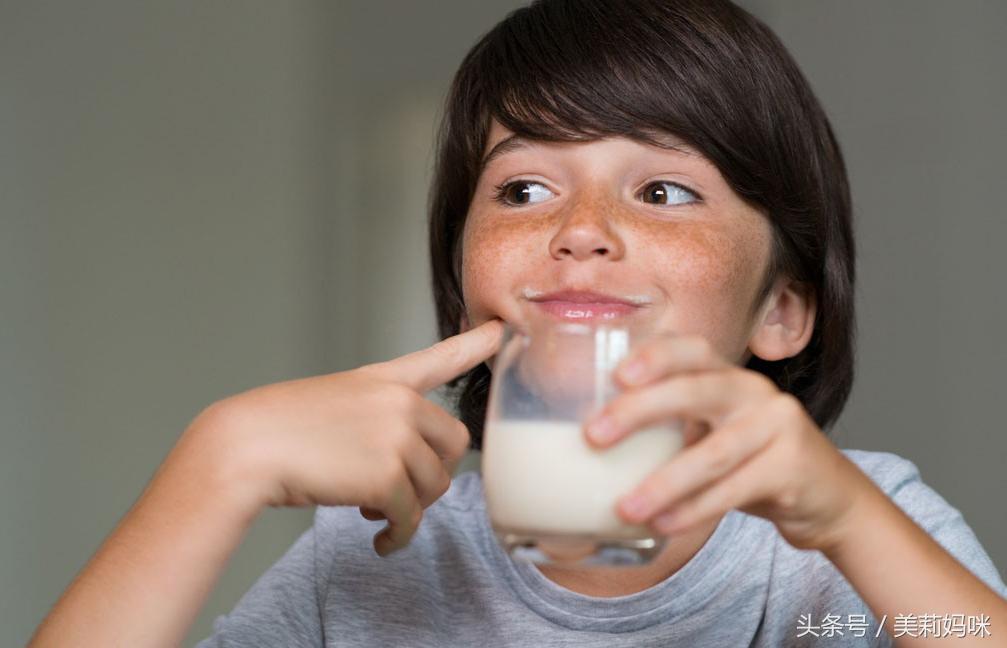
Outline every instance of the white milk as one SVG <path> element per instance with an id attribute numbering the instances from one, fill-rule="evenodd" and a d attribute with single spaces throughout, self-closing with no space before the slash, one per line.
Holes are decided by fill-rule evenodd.
<path id="1" fill-rule="evenodd" d="M 636 538 L 653 536 L 645 525 L 623 524 L 616 511 L 617 500 L 632 491 L 653 471 L 664 464 L 682 447 L 681 427 L 670 425 L 633 432 L 608 449 L 595 449 L 588 444 L 581 426 L 575 422 L 529 421 L 490 421 L 484 434 L 482 464 L 483 481 L 489 513 L 495 526 L 512 532 L 580 534 L 602 534 L 609 537 Z"/>

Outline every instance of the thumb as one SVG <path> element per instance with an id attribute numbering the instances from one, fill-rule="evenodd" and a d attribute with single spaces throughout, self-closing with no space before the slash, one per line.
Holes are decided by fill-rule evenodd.
<path id="1" fill-rule="evenodd" d="M 421 393 L 429 391 L 468 371 L 496 353 L 502 343 L 504 324 L 500 319 L 493 319 L 467 331 L 447 338 L 427 348 L 379 364 L 372 367 L 389 379 L 404 383 Z"/>

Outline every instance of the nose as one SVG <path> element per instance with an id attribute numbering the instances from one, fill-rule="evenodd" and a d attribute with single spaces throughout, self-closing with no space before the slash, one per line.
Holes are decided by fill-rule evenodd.
<path id="1" fill-rule="evenodd" d="M 610 220 L 607 216 L 608 211 L 604 205 L 587 206 L 582 204 L 573 206 L 562 222 L 559 229 L 550 241 L 549 248 L 551 256 L 559 261 L 568 256 L 578 261 L 584 261 L 594 257 L 598 257 L 613 261 L 622 258 L 625 252 L 624 242 L 612 228 Z"/>

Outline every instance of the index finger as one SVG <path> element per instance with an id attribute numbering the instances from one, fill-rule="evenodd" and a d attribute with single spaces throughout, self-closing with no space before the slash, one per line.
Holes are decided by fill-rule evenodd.
<path id="1" fill-rule="evenodd" d="M 497 352 L 502 341 L 504 327 L 502 320 L 494 319 L 462 333 L 447 338 L 427 348 L 378 364 L 375 368 L 389 378 L 404 383 L 420 393 L 429 391 L 466 372 L 492 356 Z"/>

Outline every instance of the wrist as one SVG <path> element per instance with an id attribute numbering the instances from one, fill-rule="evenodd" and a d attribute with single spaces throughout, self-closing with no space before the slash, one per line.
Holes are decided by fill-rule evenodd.
<path id="1" fill-rule="evenodd" d="M 834 562 L 837 557 L 853 550 L 861 543 L 864 536 L 863 524 L 868 523 L 875 517 L 879 499 L 883 502 L 888 499 L 878 486 L 853 463 L 849 462 L 850 477 L 844 490 L 848 496 L 846 503 L 818 544 L 817 549 Z"/>
<path id="2" fill-rule="evenodd" d="M 180 456 L 181 471 L 190 474 L 205 486 L 207 495 L 217 498 L 228 510 L 251 522 L 270 502 L 270 485 L 267 479 L 268 474 L 259 460 L 254 443 L 253 435 L 247 432 L 248 427 L 240 425 L 230 407 L 216 402 L 199 414 L 185 431 L 175 450 Z"/>

